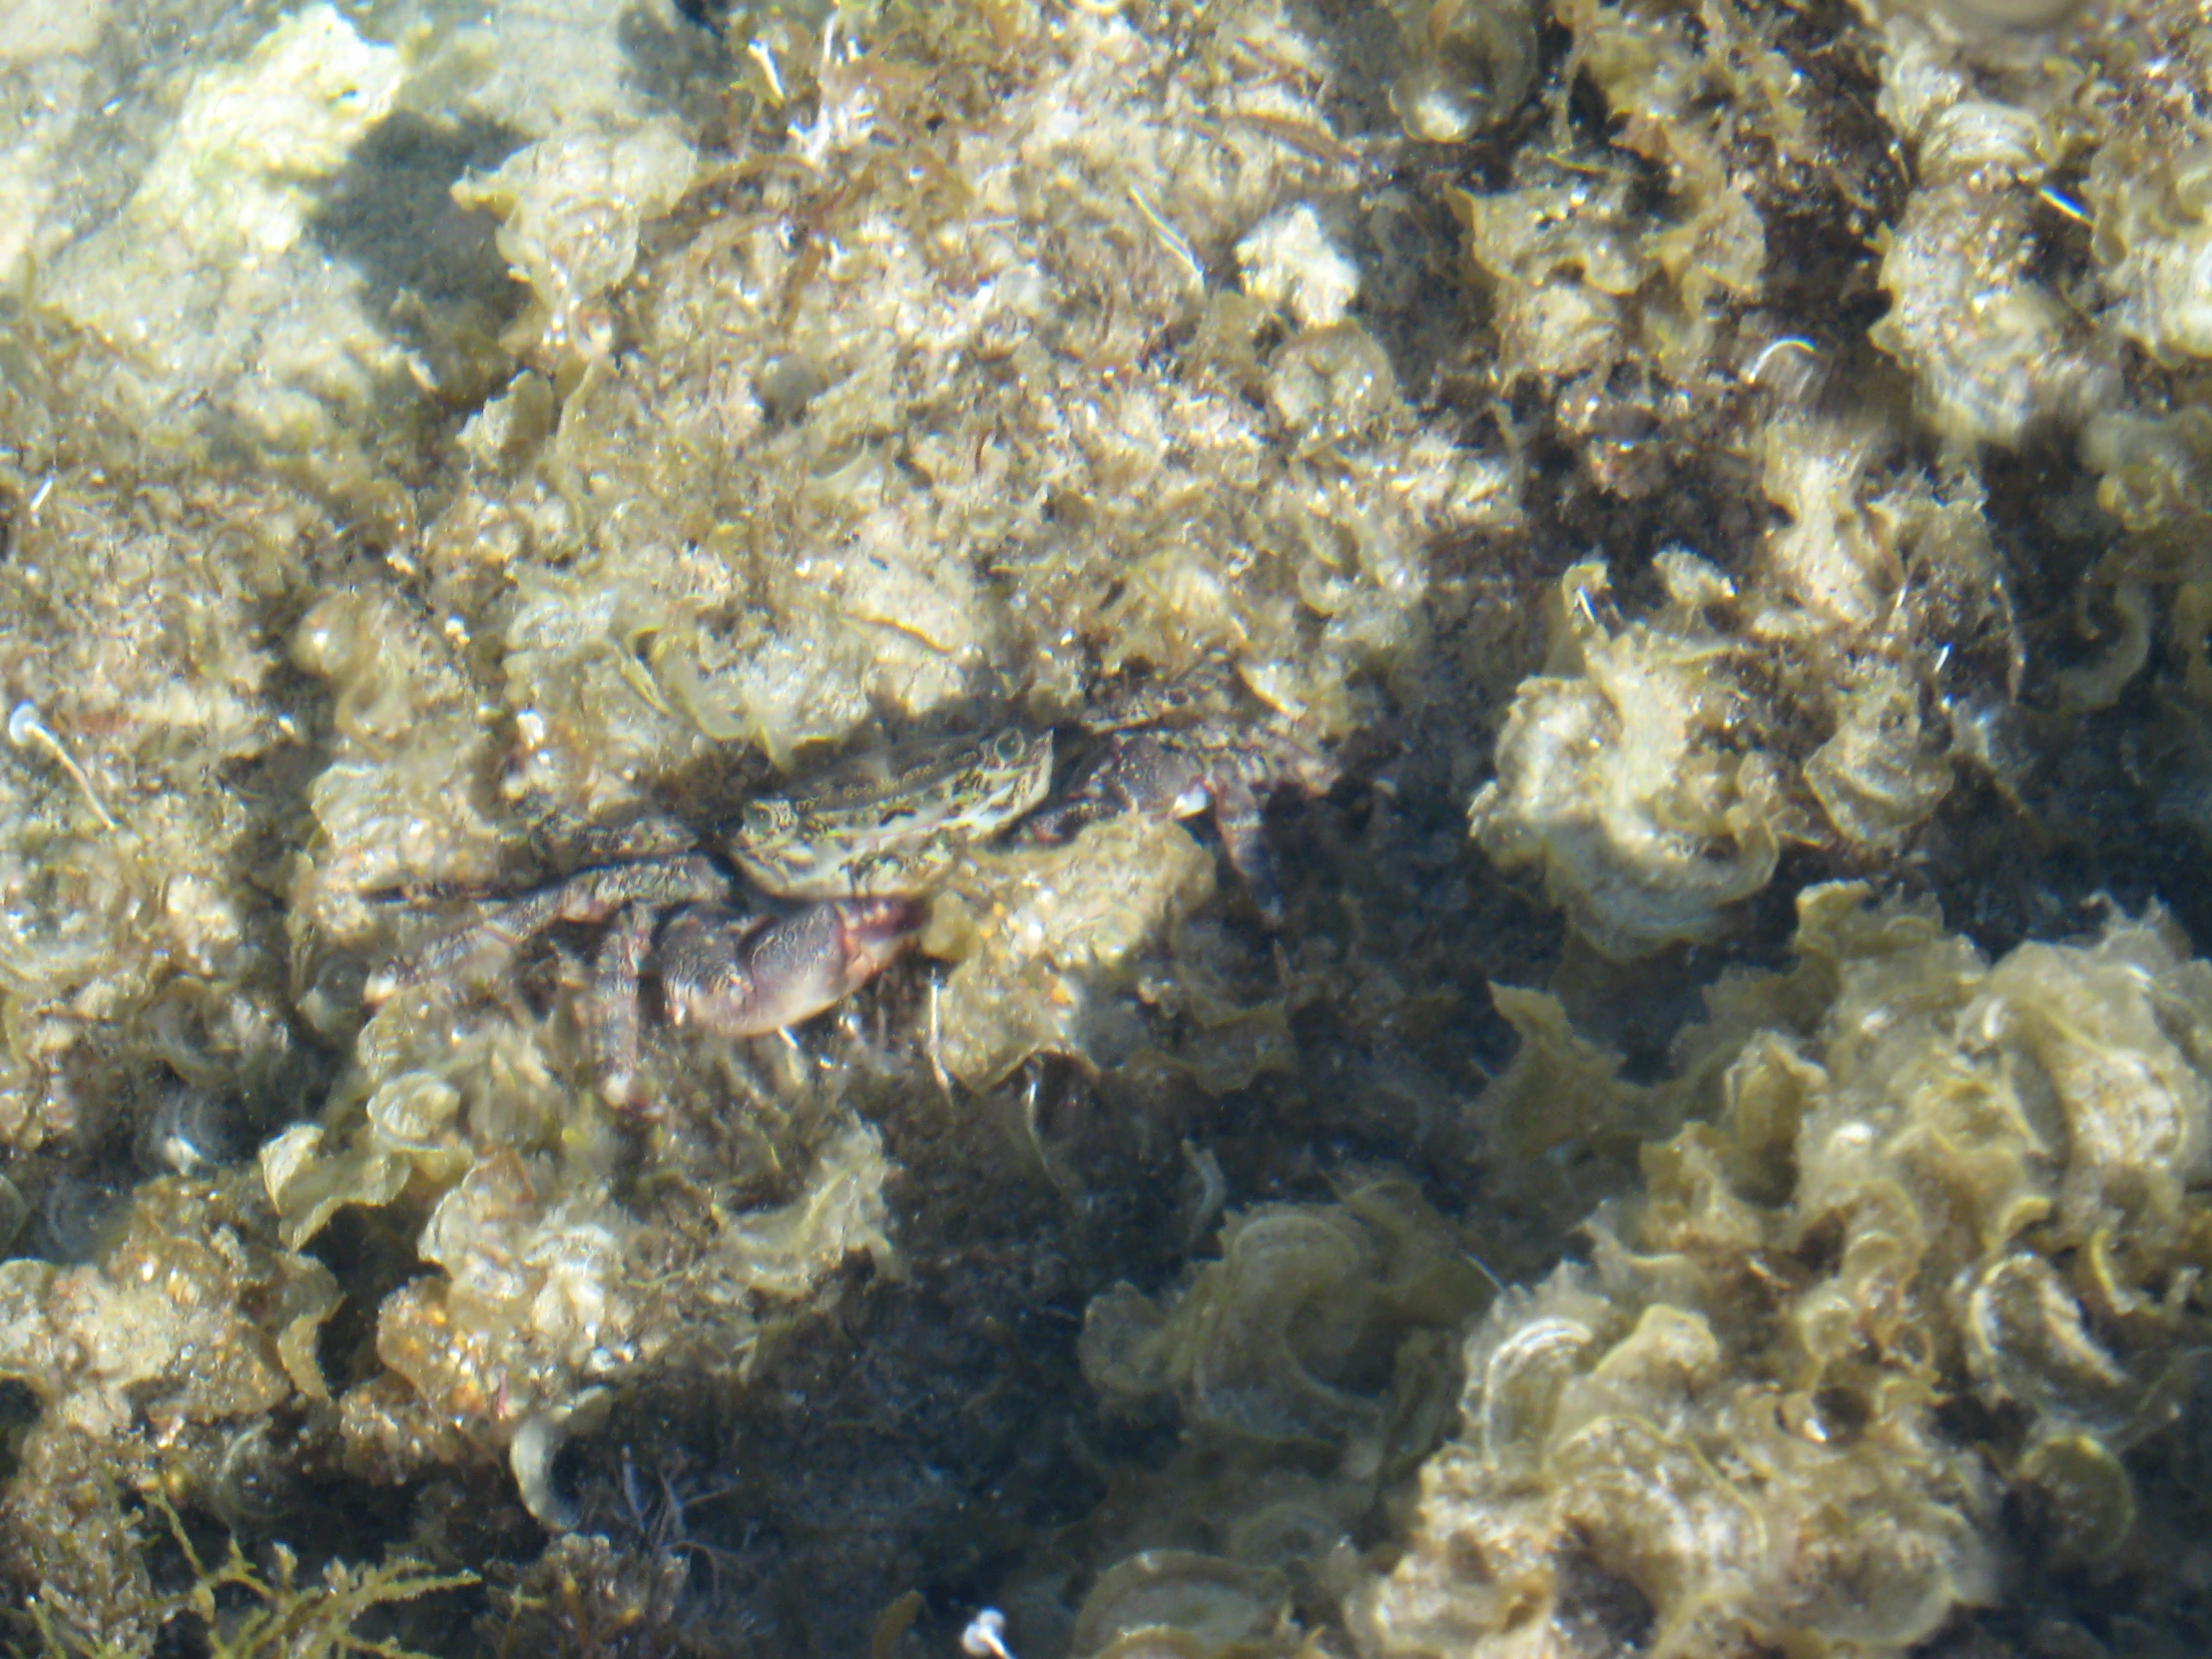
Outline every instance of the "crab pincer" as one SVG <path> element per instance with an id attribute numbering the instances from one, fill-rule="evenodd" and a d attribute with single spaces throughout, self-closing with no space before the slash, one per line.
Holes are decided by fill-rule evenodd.
<path id="1" fill-rule="evenodd" d="M 880 897 L 819 902 L 782 916 L 749 915 L 717 906 L 688 906 L 669 919 L 658 945 L 663 1008 L 671 1026 L 692 1024 L 729 1037 L 762 1036 L 801 1022 L 829 1008 L 872 978 L 900 954 L 920 925 L 924 907 L 907 898 Z"/>

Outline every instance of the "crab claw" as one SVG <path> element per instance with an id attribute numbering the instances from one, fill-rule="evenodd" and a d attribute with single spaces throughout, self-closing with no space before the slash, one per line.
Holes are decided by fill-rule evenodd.
<path id="1" fill-rule="evenodd" d="M 707 906 L 686 907 L 669 921 L 658 948 L 666 1018 L 673 1025 L 695 1024 L 724 1036 L 761 1036 L 803 1021 L 835 1004 L 895 959 L 921 923 L 921 906 L 904 898 L 869 898 L 816 903 L 785 916 L 765 919 Z"/>

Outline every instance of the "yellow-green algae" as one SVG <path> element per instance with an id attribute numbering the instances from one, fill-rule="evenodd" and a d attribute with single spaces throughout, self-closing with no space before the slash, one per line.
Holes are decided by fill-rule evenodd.
<path id="1" fill-rule="evenodd" d="M 2007 1492 L 2029 1522 L 2023 1545 L 2057 1566 L 2109 1563 L 2157 1544 L 2155 1525 L 2139 1529 L 2128 1454 L 2172 1432 L 2205 1317 L 2197 1291 L 2212 1225 L 2200 1188 L 2212 1154 L 2212 973 L 2157 919 L 2113 918 L 2093 943 L 2021 946 L 1992 964 L 1920 906 L 1871 903 L 1862 887 L 1806 893 L 1793 972 L 1727 984 L 1668 1106 L 1702 1120 L 1644 1151 L 1644 1190 L 1593 1217 L 1591 1256 L 1502 1299 L 1466 1337 L 1459 1429 L 1422 1471 L 1420 1503 L 1401 1558 L 1354 1606 L 1363 1650 L 1380 1654 L 1505 1651 L 1536 1637 L 1556 1652 L 1734 1653 L 1783 1642 L 1807 1652 L 1905 1652 L 1937 1633 L 1960 1608 L 1995 1605 L 2014 1566 L 1996 1519 Z"/>
<path id="2" fill-rule="evenodd" d="M 444 11 L 0 14 L 5 368 L 0 400 L 0 1125 L 26 1258 L 7 1266 L 7 1572 L 49 1645 L 142 1653 L 178 1608 L 149 1504 L 231 1531 L 278 1593 L 296 1553 L 348 1595 L 382 1543 L 499 1580 L 428 1643 L 447 1651 L 939 1651 L 989 1597 L 1021 1655 L 1243 1651 L 2143 1649 L 2203 1642 L 2199 1418 L 2180 1414 L 2201 1327 L 2204 973 L 2163 922 L 2084 917 L 2101 883 L 2210 924 L 2189 878 L 2212 827 L 2204 549 L 2203 17 L 2163 0 L 2066 7 L 1675 4 L 737 9 L 588 3 Z M 363 1018 L 357 988 L 384 952 L 499 893 L 720 818 L 754 784 L 879 732 L 1082 716 L 1126 668 L 1170 673 L 1216 654 L 1306 742 L 1341 744 L 1360 785 L 1294 818 L 1291 923 L 1263 936 L 1176 825 L 1097 825 L 1064 848 L 979 851 L 937 904 L 925 962 L 791 1045 L 652 1040 L 650 1119 L 599 1104 L 576 1026 L 577 940 L 552 940 L 509 982 L 428 987 Z M 1807 878 L 1857 868 L 1932 888 L 1993 963 L 1919 904 L 1814 890 L 1791 971 L 1760 973 Z M 403 239 L 455 252 L 441 276 L 339 211 L 423 178 Z M 163 1124 L 189 1097 L 260 1153 L 209 1172 Z M 1692 988 L 1728 964 L 1705 1025 L 1660 1062 Z M 239 1564 L 211 1625 L 268 1598 Z"/>

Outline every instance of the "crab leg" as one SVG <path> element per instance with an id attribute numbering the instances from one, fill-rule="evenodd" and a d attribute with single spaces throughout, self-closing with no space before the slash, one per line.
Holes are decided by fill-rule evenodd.
<path id="1" fill-rule="evenodd" d="M 611 1106 L 631 1107 L 643 1104 L 637 1095 L 641 1022 L 639 992 L 645 962 L 652 949 L 655 912 L 646 904 L 633 904 L 620 911 L 594 956 L 591 986 L 585 1005 L 584 1033 L 595 1064 L 602 1096 Z"/>
<path id="2" fill-rule="evenodd" d="M 870 898 L 817 903 L 778 919 L 744 915 L 716 906 L 693 906 L 678 912 L 663 930 L 658 950 L 666 1016 L 672 1025 L 694 1024 L 726 1036 L 761 1036 L 803 1021 L 836 1003 L 896 958 L 920 923 L 921 906 L 903 898 Z"/>
<path id="3" fill-rule="evenodd" d="M 1214 819 L 1225 851 L 1269 927 L 1280 927 L 1284 915 L 1283 897 L 1265 837 L 1262 805 L 1250 784 L 1234 774 L 1221 774 L 1209 780 Z"/>
<path id="4" fill-rule="evenodd" d="M 1172 750 L 1147 734 L 1117 734 L 1078 788 L 1063 802 L 1030 816 L 1024 830 L 1034 838 L 1050 842 L 1064 841 L 1087 824 L 1127 814 L 1181 820 L 1206 812 L 1212 800 L 1204 769 L 1189 756 Z"/>
<path id="5" fill-rule="evenodd" d="M 487 918 L 436 937 L 393 958 L 369 977 L 363 988 L 363 1001 L 375 1007 L 406 987 L 449 977 L 478 982 L 508 967 L 525 944 L 556 922 L 597 922 L 628 904 L 654 906 L 714 899 L 728 891 L 729 880 L 703 855 L 685 856 L 590 869 L 511 901 Z"/>

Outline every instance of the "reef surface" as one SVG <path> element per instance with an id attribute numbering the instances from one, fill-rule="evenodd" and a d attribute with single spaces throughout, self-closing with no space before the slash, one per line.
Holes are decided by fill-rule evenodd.
<path id="1" fill-rule="evenodd" d="M 2212 1642 L 2212 1445 L 2198 1377 L 2212 1322 L 2212 14 L 2200 0 L 1223 0 L 397 1 L 0 5 L 0 1567 L 7 1645 L 28 1653 L 1171 1656 L 2191 1655 Z M 1013 727 L 1056 735 L 1055 830 L 992 823 L 931 867 L 908 957 L 820 1017 L 769 1038 L 676 1029 L 647 903 L 592 908 L 562 878 L 720 848 L 745 806 L 847 757 Z M 621 1091 L 603 1087 L 610 1029 L 637 1042 Z"/>

